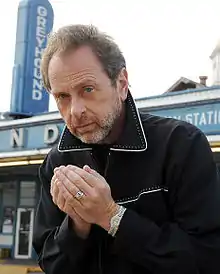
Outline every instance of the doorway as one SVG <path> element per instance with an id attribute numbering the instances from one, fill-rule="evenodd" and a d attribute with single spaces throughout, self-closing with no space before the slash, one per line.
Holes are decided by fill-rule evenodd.
<path id="1" fill-rule="evenodd" d="M 32 208 L 18 208 L 17 213 L 16 233 L 15 242 L 15 252 L 14 257 L 18 259 L 30 259 L 32 256 L 32 247 L 33 233 L 34 213 L 34 209 Z"/>

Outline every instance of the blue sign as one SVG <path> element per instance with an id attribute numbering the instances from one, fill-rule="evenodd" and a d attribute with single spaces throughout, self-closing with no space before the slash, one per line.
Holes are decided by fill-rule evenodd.
<path id="1" fill-rule="evenodd" d="M 49 108 L 49 95 L 43 87 L 40 71 L 40 65 L 43 51 L 46 46 L 48 34 L 52 31 L 54 15 L 52 7 L 48 0 L 24 0 L 20 2 L 18 9 L 17 30 L 16 38 L 15 57 L 13 71 L 13 75 L 11 97 L 11 103 L 10 110 L 12 113 L 16 113 L 28 115 L 32 115 L 47 112 Z"/>
<path id="2" fill-rule="evenodd" d="M 176 119 L 185 121 L 190 123 L 201 129 L 206 135 L 216 134 L 220 134 L 220 103 L 208 103 L 210 104 L 199 105 L 189 106 L 177 108 L 177 107 L 172 108 L 168 109 L 150 110 L 148 112 L 155 115 L 174 118 Z"/>
<path id="3" fill-rule="evenodd" d="M 64 126 L 64 122 L 59 122 L 57 123 L 49 123 L 45 125 L 40 124 L 31 126 L 27 126 L 16 128 L 10 128 L 0 131 L 0 140 L 1 138 L 0 147 L 0 152 L 22 151 L 35 149 L 39 149 L 48 148 L 52 146 L 58 142 Z"/>
<path id="4" fill-rule="evenodd" d="M 37 123 L 20 126 L 7 126 L 2 129 L 0 127 L 0 152 L 5 152 L 20 151 L 36 149 L 48 148 L 52 146 L 58 142 L 62 131 L 64 126 L 64 122 L 60 119 L 59 121 L 55 120 L 48 120 L 47 124 L 41 122 Z M 148 114 L 149 113 L 160 116 L 169 117 L 189 122 L 189 123 L 193 124 L 199 128 L 207 135 L 215 135 L 220 134 L 220 102 L 218 103 L 212 103 L 201 105 L 197 105 L 177 108 L 161 109 L 148 110 Z"/>

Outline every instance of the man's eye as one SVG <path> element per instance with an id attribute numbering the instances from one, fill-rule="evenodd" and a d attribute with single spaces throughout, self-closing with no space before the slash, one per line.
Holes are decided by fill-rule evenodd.
<path id="1" fill-rule="evenodd" d="M 60 94 L 56 97 L 59 99 L 64 99 L 68 97 L 68 94 Z"/>
<path id="2" fill-rule="evenodd" d="M 90 93 L 94 90 L 93 87 L 84 87 L 84 91 L 87 93 Z"/>

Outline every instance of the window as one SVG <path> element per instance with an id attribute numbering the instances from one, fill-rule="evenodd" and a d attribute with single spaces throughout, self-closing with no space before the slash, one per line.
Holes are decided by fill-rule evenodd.
<path id="1" fill-rule="evenodd" d="M 21 181 L 20 184 L 20 199 L 19 206 L 22 207 L 35 207 L 36 199 L 36 183 L 33 181 Z"/>
<path id="2" fill-rule="evenodd" d="M 0 218 L 0 231 L 3 233 L 13 233 L 14 222 L 16 206 L 16 196 L 17 198 L 16 191 L 16 183 L 14 182 L 9 182 L 11 181 L 7 182 L 0 183 L 0 201 L 1 205 Z"/>

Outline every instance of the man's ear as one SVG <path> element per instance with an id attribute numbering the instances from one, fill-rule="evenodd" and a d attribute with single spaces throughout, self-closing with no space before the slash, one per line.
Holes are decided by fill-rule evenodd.
<path id="1" fill-rule="evenodd" d="M 126 68 L 123 68 L 120 72 L 118 76 L 117 83 L 117 84 L 119 95 L 122 101 L 125 101 L 127 97 L 128 91 L 128 85 L 129 87 L 128 80 L 128 74 Z"/>

